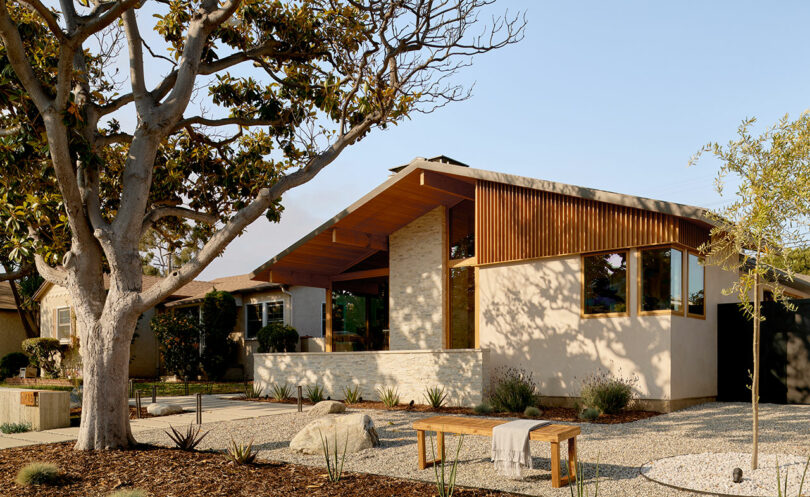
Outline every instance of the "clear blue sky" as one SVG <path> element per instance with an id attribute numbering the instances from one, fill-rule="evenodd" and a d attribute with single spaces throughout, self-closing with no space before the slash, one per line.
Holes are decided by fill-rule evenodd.
<path id="1" fill-rule="evenodd" d="M 473 98 L 375 134 L 349 149 L 313 181 L 284 196 L 285 214 L 280 225 L 260 219 L 199 277 L 205 279 L 249 272 L 386 179 L 389 167 L 403 164 L 418 156 L 447 155 L 475 167 L 713 208 L 724 202 L 712 189 L 717 164 L 709 159 L 687 169 L 687 159 L 708 141 L 729 141 L 741 120 L 752 115 L 763 125 L 772 123 L 787 112 L 793 117 L 810 107 L 810 44 L 807 37 L 810 2 L 690 1 L 543 2 L 499 0 L 498 9 L 527 10 L 528 26 L 523 43 L 480 57 L 459 79 L 476 85 Z"/>

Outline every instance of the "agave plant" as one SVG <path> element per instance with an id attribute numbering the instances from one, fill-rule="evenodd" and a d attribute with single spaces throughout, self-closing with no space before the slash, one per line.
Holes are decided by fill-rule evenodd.
<path id="1" fill-rule="evenodd" d="M 446 480 L 446 471 L 445 469 L 446 463 L 444 456 L 438 461 L 433 463 L 436 484 L 438 492 L 438 497 L 452 497 L 455 489 L 455 486 L 459 456 L 464 436 L 462 435 L 458 437 L 459 440 L 454 460 L 449 474 Z M 432 436 L 430 437 L 431 445 L 431 451 L 435 462 L 437 457 Z"/>
<path id="2" fill-rule="evenodd" d="M 430 406 L 435 409 L 441 408 L 444 404 L 446 400 L 447 396 L 444 388 L 439 386 L 427 387 L 424 395 Z"/>
<path id="3" fill-rule="evenodd" d="M 360 390 L 357 384 L 353 389 L 347 386 L 343 387 L 344 398 L 345 404 L 354 404 L 359 402 L 360 396 Z"/>
<path id="4" fill-rule="evenodd" d="M 400 399 L 399 394 L 397 389 L 393 387 L 388 387 L 384 388 L 380 388 L 376 391 L 382 403 L 388 408 L 392 408 L 396 407 L 399 403 Z"/>
<path id="5" fill-rule="evenodd" d="M 575 470 L 574 474 L 577 475 L 575 485 L 570 485 L 571 467 L 571 461 L 566 461 L 565 467 L 569 477 L 569 487 L 572 497 L 576 496 L 577 497 L 598 497 L 599 481 L 599 455 L 598 453 L 596 464 L 595 475 L 594 492 L 592 496 L 590 496 L 589 489 L 585 484 L 584 477 L 584 466 L 581 461 L 577 460 L 575 464 Z"/>
<path id="6" fill-rule="evenodd" d="M 252 464 L 257 456 L 257 452 L 253 450 L 253 445 L 254 441 L 253 439 L 246 445 L 241 443 L 237 444 L 232 437 L 230 444 L 226 451 L 226 456 L 228 459 L 236 464 L 241 465 Z"/>
<path id="7" fill-rule="evenodd" d="M 335 430 L 334 443 L 334 448 L 330 450 L 328 439 L 323 436 L 319 429 L 319 433 L 322 442 L 323 452 L 326 463 L 328 475 L 330 482 L 337 482 L 341 479 L 348 442 L 348 432 L 346 435 L 342 454 L 339 454 L 338 449 L 338 441 L 337 430 Z"/>
<path id="8" fill-rule="evenodd" d="M 324 390 L 322 386 L 315 384 L 314 386 L 310 385 L 307 385 L 306 390 L 306 396 L 311 403 L 315 404 L 324 400 Z"/>
<path id="9" fill-rule="evenodd" d="M 172 426 L 170 426 L 172 433 L 164 431 L 172 440 L 179 449 L 186 451 L 193 451 L 197 446 L 205 437 L 208 433 L 207 431 L 200 436 L 201 426 L 198 425 L 195 430 L 195 428 L 190 424 L 187 431 L 184 433 L 178 431 Z"/>
<path id="10" fill-rule="evenodd" d="M 257 399 L 261 397 L 262 393 L 262 388 L 256 384 L 251 383 L 245 385 L 245 399 Z"/>
<path id="11" fill-rule="evenodd" d="M 282 401 L 292 396 L 292 387 L 286 383 L 282 384 L 277 383 L 272 385 L 271 391 L 272 397 L 277 401 Z"/>
<path id="12" fill-rule="evenodd" d="M 789 476 L 788 471 L 786 468 L 784 480 L 782 480 L 778 457 L 776 458 L 777 481 L 777 487 L 778 497 L 788 497 L 788 486 Z M 809 456 L 802 475 L 802 476 L 796 497 L 804 497 L 802 492 L 805 479 L 808 469 L 810 466 L 810 458 Z"/>

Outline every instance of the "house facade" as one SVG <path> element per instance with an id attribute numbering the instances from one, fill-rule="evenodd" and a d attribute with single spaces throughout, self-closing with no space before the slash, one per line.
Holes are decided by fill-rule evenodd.
<path id="1" fill-rule="evenodd" d="M 161 366 L 159 343 L 150 325 L 152 317 L 158 312 L 182 312 L 200 316 L 200 306 L 206 294 L 213 290 L 223 290 L 233 294 L 239 308 L 238 319 L 232 337 L 237 346 L 227 378 L 234 380 L 251 379 L 253 370 L 252 357 L 258 346 L 254 333 L 265 324 L 276 320 L 295 327 L 301 336 L 310 337 L 302 339 L 302 348 L 323 349 L 323 330 L 321 314 L 323 309 L 324 295 L 322 290 L 301 288 L 251 280 L 247 274 L 208 281 L 194 281 L 177 290 L 172 296 L 155 308 L 144 313 L 139 319 L 131 347 L 130 378 L 153 378 L 166 374 Z M 72 337 L 76 336 L 76 321 L 72 309 L 72 301 L 66 288 L 45 283 L 33 298 L 40 303 L 41 336 L 57 338 L 66 346 L 72 344 Z M 144 276 L 143 285 L 145 289 L 160 281 L 158 277 Z"/>
<path id="2" fill-rule="evenodd" d="M 712 220 L 700 208 L 469 168 L 447 157 L 414 160 L 366 196 L 253 272 L 255 280 L 322 288 L 330 313 L 326 315 L 324 353 L 255 355 L 254 378 L 266 390 L 272 383 L 321 384 L 333 398 L 341 398 L 344 386 L 359 385 L 367 399 L 380 387 L 398 386 L 403 401 L 422 402 L 425 387 L 443 385 L 454 405 L 474 405 L 483 399 L 493 373 L 502 367 L 516 367 L 532 373 L 546 404 L 573 404 L 583 378 L 600 370 L 638 379 L 637 390 L 645 408 L 666 411 L 709 400 L 717 396 L 717 304 L 735 300 L 722 292 L 736 276 L 704 261 L 697 248 L 708 239 Z M 797 297 L 807 297 L 810 287 L 805 280 L 796 280 L 787 291 Z"/>
<path id="3" fill-rule="evenodd" d="M 21 344 L 27 337 L 20 317 L 18 313 L 9 282 L 0 282 L 0 358 L 12 352 L 22 352 Z"/>

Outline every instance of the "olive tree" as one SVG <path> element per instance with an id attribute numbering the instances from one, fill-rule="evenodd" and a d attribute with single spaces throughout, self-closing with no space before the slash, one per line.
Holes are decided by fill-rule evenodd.
<path id="1" fill-rule="evenodd" d="M 694 163 L 702 154 L 710 153 L 722 162 L 715 187 L 722 196 L 727 179 L 730 175 L 737 186 L 733 200 L 725 207 L 712 214 L 715 224 L 710 235 L 710 241 L 700 248 L 709 262 L 736 273 L 739 277 L 724 293 L 737 295 L 743 312 L 753 323 L 751 387 L 753 424 L 752 469 L 758 468 L 760 355 L 761 301 L 763 288 L 767 285 L 777 300 L 791 306 L 784 296 L 781 283 L 793 278 L 793 247 L 806 246 L 810 216 L 810 115 L 804 113 L 799 119 L 792 121 L 786 116 L 757 137 L 749 131 L 755 119 L 745 120 L 738 129 L 738 137 L 724 146 L 714 143 L 706 144 L 690 162 Z"/>
<path id="2" fill-rule="evenodd" d="M 132 445 L 126 396 L 129 348 L 138 317 L 198 275 L 245 228 L 262 215 L 277 221 L 284 193 L 311 180 L 346 149 L 372 132 L 419 113 L 428 113 L 448 103 L 469 98 L 470 90 L 453 78 L 475 56 L 517 42 L 526 23 L 521 15 L 496 17 L 486 25 L 477 20 L 493 0 L 77 0 L 47 5 L 41 0 L 0 0 L 0 165 L 0 226 L 7 226 L 16 252 L 28 251 L 39 273 L 48 281 L 67 288 L 74 303 L 83 356 L 84 398 L 77 449 L 102 449 Z M 196 255 L 147 290 L 143 288 L 139 243 L 150 228 L 180 221 L 207 231 L 207 240 Z M 117 52 L 128 66 L 122 79 L 117 71 Z M 121 116 L 130 116 L 131 130 L 121 124 Z M 168 69 L 153 82 L 159 67 Z M 109 288 L 105 291 L 104 274 L 109 273 Z"/>

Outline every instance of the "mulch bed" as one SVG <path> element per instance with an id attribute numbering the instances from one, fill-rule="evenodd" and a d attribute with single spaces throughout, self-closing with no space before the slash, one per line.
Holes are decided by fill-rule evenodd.
<path id="1" fill-rule="evenodd" d="M 590 421 L 579 419 L 577 410 L 572 408 L 556 407 L 542 407 L 542 419 L 553 421 L 604 424 L 618 424 L 631 422 L 649 418 L 662 414 L 658 412 L 634 410 L 627 410 L 614 414 L 601 414 L 596 420 Z M 412 406 L 404 404 L 389 409 L 381 402 L 363 401 L 347 406 L 351 408 L 421 412 L 454 415 L 520 418 L 524 418 L 523 413 L 502 413 L 478 414 L 472 408 L 458 407 L 443 407 L 437 409 L 427 405 L 416 404 Z M 238 400 L 276 403 L 297 404 L 297 399 L 287 399 L 281 402 L 271 398 L 253 398 L 249 399 L 244 397 L 234 397 Z M 304 401 L 304 405 L 313 405 L 308 401 Z"/>
<path id="2" fill-rule="evenodd" d="M 352 496 L 427 497 L 437 495 L 433 484 L 368 474 L 348 473 L 337 483 L 329 483 L 323 469 L 283 463 L 263 463 L 247 466 L 232 465 L 221 453 L 207 452 L 188 452 L 151 446 L 140 446 L 135 449 L 92 452 L 74 451 L 72 442 L 0 450 L 0 494 L 11 496 L 49 497 L 56 496 L 105 496 L 113 490 L 138 488 L 148 491 L 150 496 L 198 497 L 229 496 L 314 496 L 345 497 Z M 63 476 L 56 486 L 19 487 L 15 482 L 17 472 L 26 464 L 35 461 L 50 462 L 59 466 Z M 458 489 L 454 495 L 461 497 L 517 497 L 513 494 L 477 489 Z"/>

